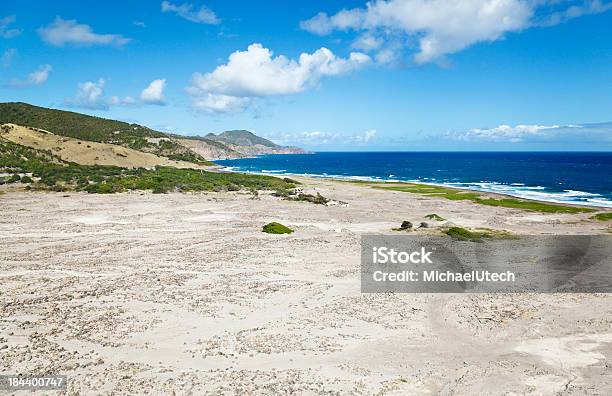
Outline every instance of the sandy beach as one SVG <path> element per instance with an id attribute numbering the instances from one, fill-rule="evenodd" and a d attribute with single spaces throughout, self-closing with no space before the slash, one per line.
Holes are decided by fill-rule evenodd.
<path id="1" fill-rule="evenodd" d="M 612 295 L 596 294 L 360 294 L 360 235 L 389 233 L 405 219 L 419 225 L 426 215 L 435 212 L 457 226 L 493 228 L 519 234 L 598 234 L 609 232 L 610 223 L 588 219 L 590 214 L 544 214 L 384 190 L 328 180 L 299 179 L 306 183 L 306 192 L 319 192 L 335 201 L 329 206 L 283 200 L 266 193 L 255 196 L 243 192 L 150 194 L 136 192 L 107 195 L 77 193 L 9 192 L 0 195 L 0 280 L 0 373 L 60 373 L 69 376 L 68 394 L 418 394 L 567 395 L 612 393 Z M 296 230 L 291 235 L 271 235 L 260 232 L 263 225 L 276 220 Z M 431 227 L 413 232 L 436 233 L 443 223 L 430 222 Z"/>

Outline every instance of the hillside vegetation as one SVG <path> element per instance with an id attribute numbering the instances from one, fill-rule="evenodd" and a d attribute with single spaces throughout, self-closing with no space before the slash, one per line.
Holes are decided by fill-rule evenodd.
<path id="1" fill-rule="evenodd" d="M 123 168 L 115 166 L 89 165 L 82 165 L 72 162 L 65 161 L 48 150 L 37 150 L 0 138 L 0 172 L 13 176 L 0 178 L 2 183 L 21 181 L 28 184 L 26 188 L 57 191 L 86 191 L 92 193 L 111 193 L 132 190 L 149 190 L 155 193 L 164 193 L 174 191 L 229 191 L 248 190 L 254 193 L 260 190 L 270 190 L 280 194 L 296 187 L 296 182 L 273 177 L 232 173 L 216 173 L 193 169 L 181 169 L 169 167 L 158 167 L 154 169 L 134 168 Z"/>
<path id="2" fill-rule="evenodd" d="M 56 135 L 46 131 L 30 127 L 25 127 L 13 124 L 5 124 L 0 126 L 0 136 L 7 140 L 38 150 L 47 150 L 65 161 L 78 163 L 82 165 L 107 165 L 131 168 L 137 167 L 152 168 L 156 166 L 168 166 L 184 168 L 193 168 L 199 166 L 192 162 L 174 160 L 151 153 L 143 152 L 119 145 L 88 141 Z"/>
<path id="3" fill-rule="evenodd" d="M 300 148 L 279 146 L 248 131 L 242 130 L 226 131 L 218 135 L 209 134 L 204 137 L 163 133 L 141 125 L 86 115 L 68 111 L 50 109 L 19 102 L 0 103 L 0 125 L 8 123 L 50 131 L 56 135 L 74 138 L 86 141 L 119 145 L 136 150 L 161 156 L 177 161 L 185 161 L 200 165 L 207 165 L 209 160 L 235 158 L 263 154 L 279 154 L 304 153 Z"/>
<path id="4" fill-rule="evenodd" d="M 205 166 L 210 164 L 204 157 L 175 141 L 167 134 L 139 125 L 66 111 L 45 108 L 18 102 L 9 103 L 0 103 L 0 125 L 8 123 L 45 130 L 57 135 L 75 138 L 82 140 L 119 145 L 136 150 L 161 156 L 177 161 L 185 161 Z"/>
<path id="5" fill-rule="evenodd" d="M 139 144 L 147 137 L 165 137 L 165 134 L 139 125 L 66 111 L 45 108 L 19 102 L 10 102 L 8 103 L 0 103 L 0 124 L 10 123 L 47 130 L 59 135 L 92 141 L 110 143 L 114 141 Z"/>

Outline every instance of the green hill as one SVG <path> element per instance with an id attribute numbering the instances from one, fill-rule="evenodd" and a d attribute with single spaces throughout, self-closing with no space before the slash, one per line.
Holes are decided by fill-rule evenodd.
<path id="1" fill-rule="evenodd" d="M 128 136 L 139 137 L 163 137 L 165 134 L 139 125 L 66 111 L 40 107 L 20 102 L 0 103 L 0 124 L 11 123 L 48 130 L 58 135 L 99 142 L 109 142 L 117 139 L 118 135 L 124 138 Z"/>
<path id="2" fill-rule="evenodd" d="M 66 111 L 45 108 L 19 102 L 0 103 L 0 124 L 12 123 L 28 127 L 43 129 L 58 135 L 91 141 L 121 145 L 129 148 L 162 156 L 175 160 L 189 161 L 198 164 L 209 164 L 202 156 L 176 142 L 170 135 L 139 125 Z"/>
<path id="3" fill-rule="evenodd" d="M 217 135 L 211 133 L 205 136 L 192 136 L 164 133 L 141 125 L 87 115 L 69 111 L 51 109 L 20 102 L 0 103 L 0 125 L 7 123 L 46 130 L 54 134 L 84 140 L 119 145 L 140 151 L 154 154 L 174 160 L 186 161 L 201 165 L 210 164 L 206 159 L 233 158 L 264 154 L 279 154 L 302 153 L 302 149 L 280 146 L 247 130 L 232 130 L 223 132 Z"/>
<path id="4" fill-rule="evenodd" d="M 240 146 L 247 146 L 262 145 L 268 147 L 278 147 L 276 144 L 264 138 L 257 136 L 251 132 L 246 130 L 232 130 L 223 132 L 217 135 L 211 133 L 205 136 L 206 139 L 213 140 L 228 143 Z"/>

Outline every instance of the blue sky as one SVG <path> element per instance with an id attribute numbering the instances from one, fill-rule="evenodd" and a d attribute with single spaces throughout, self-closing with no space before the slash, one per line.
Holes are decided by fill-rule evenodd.
<path id="1" fill-rule="evenodd" d="M 612 150 L 612 6 L 609 2 L 550 0 L 390 0 L 330 2 L 326 1 L 214 1 L 184 3 L 180 1 L 104 2 L 3 0 L 0 7 L 0 100 L 18 101 L 140 123 L 158 129 L 193 135 L 232 129 L 248 129 L 277 142 L 322 150 Z"/>

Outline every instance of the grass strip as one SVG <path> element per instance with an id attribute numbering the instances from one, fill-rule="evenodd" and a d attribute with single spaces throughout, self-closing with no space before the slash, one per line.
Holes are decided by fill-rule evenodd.
<path id="1" fill-rule="evenodd" d="M 513 198 L 502 198 L 498 199 L 494 198 L 486 197 L 476 192 L 431 185 L 410 183 L 377 183 L 367 182 L 372 188 L 412 193 L 443 198 L 451 200 L 463 200 L 472 202 L 483 205 L 511 208 L 548 213 L 585 213 L 594 212 L 595 209 L 533 201 Z"/>
<path id="2" fill-rule="evenodd" d="M 602 213 L 598 213 L 591 217 L 591 219 L 595 219 L 601 221 L 612 221 L 612 212 L 606 212 Z"/>

